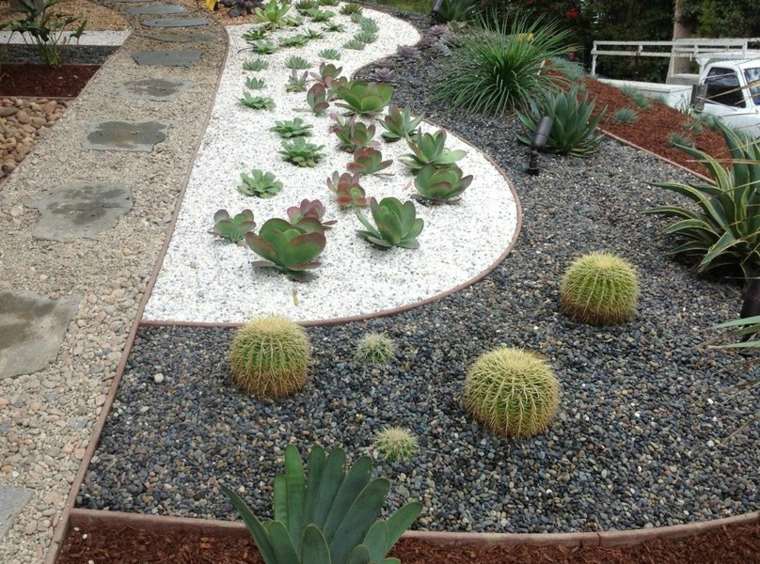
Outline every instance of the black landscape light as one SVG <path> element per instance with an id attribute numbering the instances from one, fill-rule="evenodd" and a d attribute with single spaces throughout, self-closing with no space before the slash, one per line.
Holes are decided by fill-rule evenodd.
<path id="1" fill-rule="evenodd" d="M 539 150 L 545 146 L 549 138 L 553 124 L 552 118 L 548 116 L 543 116 L 539 122 L 533 137 L 530 148 L 529 157 L 529 162 L 526 171 L 528 174 L 535 175 L 539 174 L 538 161 L 538 156 Z"/>
<path id="2" fill-rule="evenodd" d="M 435 0 L 431 12 L 431 18 L 434 23 L 442 23 L 442 18 L 441 11 L 445 0 Z"/>
<path id="3" fill-rule="evenodd" d="M 740 315 L 741 318 L 746 318 L 760 315 L 760 276 L 757 276 L 748 281 L 744 293 L 744 300 Z"/>

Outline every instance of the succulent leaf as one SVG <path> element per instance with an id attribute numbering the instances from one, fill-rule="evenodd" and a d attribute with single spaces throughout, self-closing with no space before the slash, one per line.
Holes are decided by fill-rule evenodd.
<path id="1" fill-rule="evenodd" d="M 226 210 L 221 209 L 214 214 L 214 233 L 227 240 L 237 243 L 241 243 L 244 239 L 247 233 L 251 231 L 255 226 L 254 215 L 250 209 L 246 209 L 232 218 Z"/>
<path id="2" fill-rule="evenodd" d="M 416 216 L 416 209 L 413 202 L 409 201 L 403 203 L 396 198 L 386 197 L 378 203 L 374 198 L 370 199 L 370 207 L 374 226 L 358 209 L 356 213 L 358 218 L 366 230 L 357 231 L 358 235 L 373 244 L 382 248 L 389 248 L 395 246 L 411 249 L 418 248 L 419 244 L 417 238 L 424 226 L 424 221 Z"/>

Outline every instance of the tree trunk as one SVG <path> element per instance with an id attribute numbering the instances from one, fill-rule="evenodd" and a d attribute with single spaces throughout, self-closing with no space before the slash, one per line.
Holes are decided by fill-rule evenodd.
<path id="1" fill-rule="evenodd" d="M 673 40 L 691 37 L 692 31 L 684 22 L 685 10 L 684 10 L 686 0 L 674 0 L 673 31 Z M 686 58 L 679 57 L 673 59 L 670 68 L 669 75 L 688 73 L 690 69 L 690 61 Z"/>

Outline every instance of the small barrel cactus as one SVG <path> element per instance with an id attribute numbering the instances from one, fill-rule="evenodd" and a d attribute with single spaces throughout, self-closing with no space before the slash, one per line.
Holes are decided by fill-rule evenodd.
<path id="1" fill-rule="evenodd" d="M 307 334 L 300 325 L 281 317 L 264 317 L 252 321 L 240 329 L 234 337 L 229 355 L 233 381 L 242 388 L 258 397 L 278 397 L 290 394 L 302 388 L 306 381 L 311 355 L 311 347 Z"/>
<path id="2" fill-rule="evenodd" d="M 396 350 L 396 346 L 392 339 L 383 333 L 368 333 L 358 343 L 354 356 L 355 362 L 366 364 L 387 364 L 394 357 Z"/>
<path id="3" fill-rule="evenodd" d="M 534 435 L 547 428 L 559 406 L 560 386 L 551 368 L 545 360 L 533 353 L 513 348 L 503 347 L 480 356 L 470 369 L 465 380 L 464 395 L 464 405 L 475 418 L 496 433 L 508 436 L 525 437 Z"/>
<path id="4" fill-rule="evenodd" d="M 635 315 L 639 292 L 638 277 L 635 268 L 623 259 L 608 253 L 590 253 L 575 260 L 567 270 L 562 280 L 560 290 L 562 311 L 578 321 L 598 325 L 618 324 L 632 319 Z"/>
<path id="5" fill-rule="evenodd" d="M 407 461 L 415 455 L 418 449 L 418 442 L 415 436 L 408 429 L 400 427 L 387 427 L 376 433 L 373 446 L 383 459 L 390 461 Z"/>

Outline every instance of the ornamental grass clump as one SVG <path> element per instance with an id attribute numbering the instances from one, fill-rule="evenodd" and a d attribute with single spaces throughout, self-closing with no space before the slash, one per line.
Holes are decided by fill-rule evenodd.
<path id="1" fill-rule="evenodd" d="M 308 336 L 301 326 L 285 318 L 273 316 L 256 319 L 239 329 L 232 342 L 229 356 L 232 378 L 236 385 L 260 398 L 274 398 L 289 395 L 301 389 L 306 383 L 309 365 L 311 360 L 311 346 Z"/>
<path id="2" fill-rule="evenodd" d="M 497 434 L 514 437 L 529 437 L 541 432 L 547 428 L 557 412 L 560 396 L 560 385 L 549 364 L 539 356 L 531 352 L 507 347 L 503 347 L 481 355 L 468 371 L 464 387 L 464 405 L 474 418 Z"/>
<path id="3" fill-rule="evenodd" d="M 418 440 L 409 429 L 401 427 L 387 427 L 376 433 L 373 444 L 373 448 L 384 460 L 394 462 L 396 461 L 405 462 L 409 461 L 418 452 Z"/>
<path id="4" fill-rule="evenodd" d="M 634 267 L 623 259 L 608 253 L 590 253 L 575 260 L 567 270 L 561 282 L 560 292 L 561 296 L 561 308 L 563 312 L 578 321 L 595 325 L 608 325 L 622 323 L 632 319 L 635 315 L 639 294 L 638 276 Z"/>
<path id="5" fill-rule="evenodd" d="M 384 333 L 368 333 L 358 343 L 354 356 L 355 363 L 366 364 L 384 365 L 391 361 L 395 355 L 396 351 L 396 346 L 393 340 Z"/>

